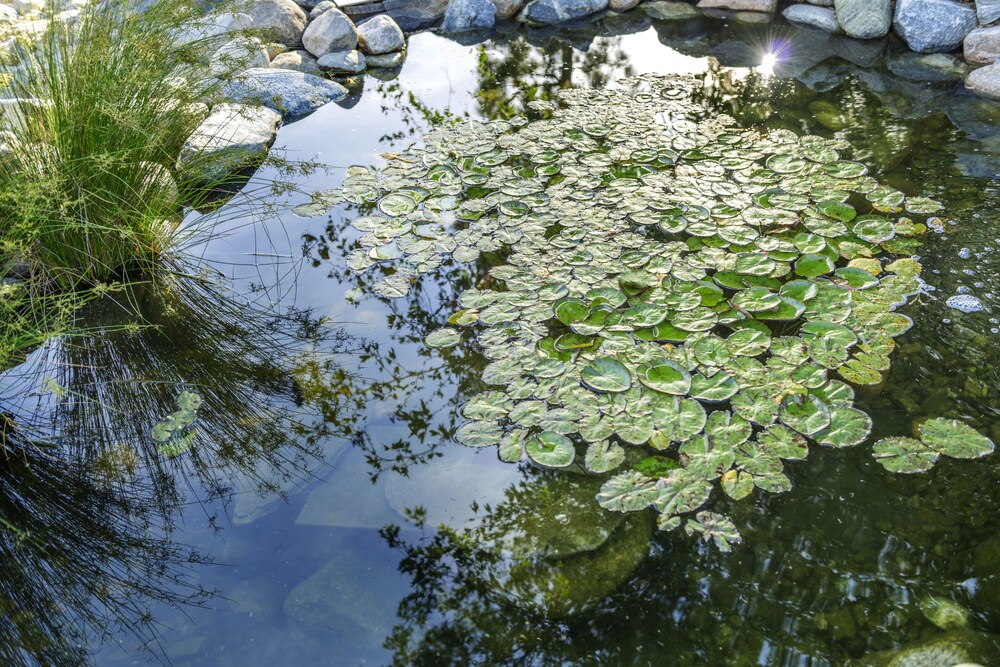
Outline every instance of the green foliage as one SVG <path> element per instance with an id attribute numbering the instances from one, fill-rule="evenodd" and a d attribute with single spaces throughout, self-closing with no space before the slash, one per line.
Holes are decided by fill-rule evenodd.
<path id="1" fill-rule="evenodd" d="M 919 263 L 897 258 L 880 242 L 918 233 L 917 227 L 859 196 L 877 192 L 877 202 L 894 199 L 859 163 L 839 159 L 846 143 L 777 130 L 763 136 L 685 101 L 695 80 L 645 77 L 623 91 L 565 91 L 551 117 L 464 125 L 428 135 L 424 145 L 377 172 L 353 166 L 338 196 L 373 213 L 353 223 L 365 236 L 348 263 L 357 272 L 390 260 L 395 271 L 384 272 L 375 289 L 383 297 L 404 296 L 418 276 L 446 261 L 468 262 L 500 250 L 507 261 L 490 269 L 486 287 L 466 291 L 458 301 L 489 362 L 481 380 L 494 388 L 472 399 L 456 439 L 471 446 L 500 445 L 504 460 L 521 459 L 515 443 L 528 442 L 528 456 L 545 466 L 572 464 L 575 443 L 587 446 L 586 467 L 595 474 L 610 474 L 596 500 L 614 512 L 656 508 L 661 530 L 686 526 L 726 551 L 740 537 L 727 519 L 705 512 L 686 518 L 709 500 L 717 481 L 727 495 L 738 500 L 758 489 L 776 494 L 792 488 L 782 461 L 806 458 L 809 441 L 832 447 L 856 446 L 869 438 L 872 420 L 853 406 L 854 390 L 831 374 L 856 384 L 878 384 L 888 367 L 894 338 L 909 329 L 910 319 L 893 311 L 918 289 Z M 658 120 L 664 113 L 687 119 L 676 135 L 665 134 Z M 413 206 L 397 207 L 398 198 L 416 187 L 427 194 Z M 649 447 L 677 466 L 650 463 Z M 628 447 L 642 447 L 643 456 L 629 456 Z"/>

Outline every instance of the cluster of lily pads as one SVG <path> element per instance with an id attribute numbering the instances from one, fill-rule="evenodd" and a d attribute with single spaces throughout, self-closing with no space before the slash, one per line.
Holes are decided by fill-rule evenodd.
<path id="1" fill-rule="evenodd" d="M 379 265 L 378 293 L 392 298 L 406 295 L 415 278 L 449 261 L 470 262 L 489 252 L 505 258 L 475 287 L 464 292 L 448 325 L 427 335 L 426 345 L 444 349 L 474 336 L 488 360 L 481 379 L 490 387 L 467 402 L 456 440 L 472 447 L 498 446 L 503 461 L 529 460 L 552 469 L 578 466 L 608 477 L 596 499 L 606 509 L 627 512 L 656 508 L 661 529 L 684 527 L 727 550 L 740 534 L 726 517 L 700 510 L 717 486 L 735 500 L 759 490 L 775 493 L 791 489 L 783 461 L 805 459 L 810 442 L 833 447 L 857 446 L 869 437 L 873 421 L 854 406 L 853 384 L 880 384 L 897 337 L 913 323 L 896 309 L 920 289 L 920 264 L 911 257 L 941 204 L 878 184 L 863 164 L 843 158 L 846 142 L 776 130 L 766 133 L 740 128 L 729 116 L 710 116 L 690 100 L 697 79 L 641 77 L 616 90 L 565 91 L 555 103 L 531 103 L 536 119 L 467 123 L 430 132 L 423 145 L 395 155 L 378 171 L 352 166 L 340 192 L 322 194 L 317 206 L 345 199 L 366 212 L 352 224 L 365 235 L 347 263 L 358 272 Z M 940 453 L 968 458 L 991 452 L 993 444 L 956 420 L 930 420 L 923 441 L 896 438 L 880 441 L 875 454 L 888 469 L 904 472 L 927 468 Z M 958 444 L 970 431 L 980 439 L 977 448 Z"/>
<path id="2" fill-rule="evenodd" d="M 191 427 L 196 420 L 198 411 L 204 400 L 199 394 L 188 391 L 183 391 L 176 397 L 177 410 L 152 427 L 150 431 L 150 436 L 158 445 L 159 453 L 170 458 L 178 456 L 189 450 L 193 443 L 196 433 Z"/>

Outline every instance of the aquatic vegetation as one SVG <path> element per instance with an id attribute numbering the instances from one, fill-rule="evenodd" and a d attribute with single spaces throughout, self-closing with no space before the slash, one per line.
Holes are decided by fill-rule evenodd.
<path id="1" fill-rule="evenodd" d="M 190 428 L 197 418 L 197 413 L 203 402 L 202 397 L 196 393 L 188 391 L 181 391 L 176 400 L 178 409 L 153 427 L 150 432 L 150 436 L 158 445 L 158 451 L 165 456 L 172 457 L 182 454 L 192 446 L 196 432 Z"/>
<path id="2" fill-rule="evenodd" d="M 384 297 L 404 296 L 414 278 L 439 266 L 447 255 L 462 263 L 492 252 L 506 257 L 478 287 L 464 291 L 448 326 L 428 334 L 427 345 L 447 349 L 473 334 L 489 362 L 482 372 L 483 383 L 496 387 L 473 398 L 462 411 L 468 421 L 454 437 L 472 447 L 497 446 L 505 462 L 528 458 L 545 467 L 571 467 L 583 450 L 583 465 L 595 474 L 616 471 L 596 497 L 602 507 L 622 512 L 658 509 L 660 529 L 674 529 L 709 500 L 718 479 L 724 493 L 738 500 L 758 489 L 775 494 L 792 488 L 782 461 L 806 458 L 809 442 L 831 447 L 854 447 L 868 439 L 873 421 L 854 406 L 854 385 L 880 384 L 897 337 L 913 324 L 898 308 L 920 289 L 920 264 L 911 257 L 939 204 L 879 184 L 861 163 L 844 158 L 851 147 L 844 142 L 777 130 L 764 135 L 738 127 L 727 115 L 710 116 L 688 101 L 693 80 L 645 77 L 621 91 L 567 91 L 556 104 L 533 103 L 534 122 L 522 117 L 437 131 L 377 172 L 352 167 L 340 193 L 322 193 L 328 203 L 343 199 L 369 212 L 352 223 L 365 234 L 347 263 L 358 272 L 379 265 L 383 275 L 374 290 Z M 739 536 L 722 518 L 706 514 L 687 521 L 687 528 L 725 547 Z M 680 465 L 652 476 L 630 465 L 657 449 Z M 938 443 L 955 438 L 955 425 L 933 430 Z M 993 444 L 984 438 L 976 452 L 989 453 Z"/>

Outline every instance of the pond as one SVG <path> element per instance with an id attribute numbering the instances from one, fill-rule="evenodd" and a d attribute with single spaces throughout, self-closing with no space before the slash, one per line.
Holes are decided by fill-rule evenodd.
<path id="1" fill-rule="evenodd" d="M 586 27 L 501 34 L 468 46 L 426 32 L 410 38 L 406 63 L 395 80 L 364 79 L 348 99 L 280 130 L 277 147 L 287 158 L 320 161 L 330 168 L 298 177 L 307 193 L 340 188 L 359 166 L 395 166 L 404 176 L 415 158 L 409 147 L 430 133 L 446 147 L 469 134 L 470 120 L 513 120 L 507 131 L 550 121 L 559 90 L 580 108 L 604 105 L 602 118 L 646 127 L 618 91 L 632 88 L 637 75 L 670 91 L 679 135 L 729 116 L 733 136 L 748 127 L 800 148 L 837 146 L 844 164 L 864 163 L 872 179 L 917 201 L 937 200 L 922 246 L 895 245 L 920 260 L 922 284 L 898 310 L 914 322 L 894 333 L 890 370 L 854 384 L 854 407 L 871 417 L 871 434 L 858 447 L 810 447 L 806 460 L 788 460 L 770 492 L 724 493 L 715 485 L 702 509 L 723 550 L 682 529 L 656 530 L 654 512 L 608 512 L 594 500 L 609 475 L 551 469 L 562 442 L 535 443 L 517 464 L 501 461 L 496 447 L 469 447 L 463 406 L 482 391 L 513 392 L 514 377 L 485 385 L 501 342 L 438 333 L 470 300 L 527 262 L 502 241 L 426 265 L 393 284 L 399 252 L 351 225 L 373 207 L 318 196 L 319 207 L 298 193 L 273 213 L 275 172 L 260 172 L 223 211 L 217 234 L 193 233 L 173 279 L 132 304 L 111 299 L 86 314 L 103 333 L 50 344 L 4 376 L 4 390 L 41 433 L 55 434 L 74 453 L 64 465 L 44 451 L 13 462 L 5 515 L 25 519 L 0 575 L 5 604 L 0 652 L 6 664 L 95 664 L 109 667 L 163 661 L 177 666 L 534 664 L 809 665 L 886 664 L 918 646 L 968 647 L 984 661 L 1000 657 L 1000 472 L 994 456 L 972 461 L 944 456 L 923 474 L 891 473 L 872 456 L 872 444 L 884 437 L 917 437 L 923 419 L 957 419 L 1000 441 L 1000 108 L 962 93 L 955 72 L 889 44 L 872 54 L 856 43 L 799 32 L 785 25 L 651 22 L 639 11 Z M 549 195 L 528 184 L 551 159 L 542 157 L 513 183 L 505 214 L 512 221 Z M 186 410 L 197 427 L 191 442 L 151 448 L 149 429 Z M 579 181 L 567 191 L 587 225 L 601 226 Z M 597 128 L 559 139 L 577 164 L 576 149 L 608 134 Z M 592 373 L 593 388 L 614 392 L 615 368 Z M 674 362 L 667 376 L 646 373 L 647 386 L 685 379 Z M 541 226 L 540 238 L 553 238 L 571 225 Z M 704 187 L 707 171 L 688 173 L 690 187 Z M 609 244 L 636 236 L 611 230 Z M 638 163 L 623 179 L 650 174 Z M 627 466 L 643 467 L 627 444 Z M 861 212 L 864 192 L 846 199 Z M 622 188 L 621 207 L 636 198 Z"/>

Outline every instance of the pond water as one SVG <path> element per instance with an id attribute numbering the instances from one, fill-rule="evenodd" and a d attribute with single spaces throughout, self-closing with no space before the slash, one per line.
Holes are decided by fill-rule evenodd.
<path id="1" fill-rule="evenodd" d="M 998 106 L 962 94 L 949 64 L 925 62 L 891 44 L 876 51 L 789 28 L 708 21 L 652 24 L 637 11 L 588 28 L 503 35 L 469 47 L 428 33 L 411 37 L 407 62 L 396 80 L 367 78 L 351 98 L 282 129 L 277 146 L 292 159 L 318 159 L 332 168 L 300 178 L 307 192 L 340 186 L 350 165 L 383 165 L 435 127 L 470 119 L 510 119 L 565 88 L 603 89 L 636 74 L 691 75 L 702 83 L 692 101 L 712 114 L 730 113 L 743 126 L 846 140 L 879 182 L 942 202 L 946 221 L 918 250 L 926 288 L 903 309 L 916 324 L 898 339 L 886 382 L 857 389 L 856 406 L 873 417 L 873 435 L 851 450 L 813 447 L 807 460 L 785 464 L 792 491 L 730 500 L 717 491 L 706 507 L 731 517 L 743 540 L 726 554 L 679 531 L 655 532 L 650 516 L 609 514 L 592 501 L 602 480 L 498 460 L 495 448 L 469 449 L 453 441 L 463 403 L 484 388 L 479 376 L 488 361 L 471 341 L 442 352 L 423 345 L 424 336 L 445 324 L 463 290 L 480 284 L 498 256 L 445 265 L 421 276 L 403 299 L 379 297 L 371 274 L 350 271 L 346 260 L 362 235 L 349 226 L 358 213 L 343 203 L 313 218 L 263 210 L 259 199 L 231 202 L 218 236 L 194 235 L 178 277 L 136 303 L 109 302 L 87 316 L 104 333 L 48 346 L 5 377 L 4 390 L 41 433 L 57 434 L 69 453 L 62 463 L 45 451 L 13 463 L 3 514 L 28 531 L 3 553 L 3 664 L 95 664 L 109 667 L 163 661 L 179 666 L 416 664 L 839 665 L 939 638 L 983 644 L 986 655 L 999 656 L 993 633 L 1000 633 L 1000 474 L 995 455 L 978 461 L 942 460 L 925 475 L 887 473 L 871 456 L 871 443 L 884 436 L 911 435 L 922 417 L 955 417 L 1000 441 L 1000 155 Z M 176 458 L 159 457 L 144 434 L 175 407 L 182 389 L 202 395 L 196 444 Z M 550 559 L 511 575 L 496 552 L 475 541 L 484 535 Z M 975 296 L 984 309 L 966 313 L 944 304 L 948 296 Z M 261 173 L 247 188 L 265 198 L 273 173 Z M 136 309 L 157 328 L 122 328 Z M 779 54 L 772 73 L 757 67 L 768 50 Z"/>

